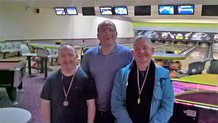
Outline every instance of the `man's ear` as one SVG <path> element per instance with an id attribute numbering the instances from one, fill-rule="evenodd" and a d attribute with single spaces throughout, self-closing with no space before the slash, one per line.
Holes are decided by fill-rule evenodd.
<path id="1" fill-rule="evenodd" d="M 60 63 L 59 60 L 59 56 L 57 56 L 57 62 Z"/>
<path id="2" fill-rule="evenodd" d="M 134 50 L 135 49 L 131 49 L 131 53 L 133 54 Z"/>
<path id="3" fill-rule="evenodd" d="M 116 32 L 116 38 L 118 36 L 118 32 Z"/>

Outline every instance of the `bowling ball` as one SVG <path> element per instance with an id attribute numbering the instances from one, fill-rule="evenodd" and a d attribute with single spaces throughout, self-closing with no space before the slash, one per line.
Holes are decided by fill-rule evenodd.
<path id="1" fill-rule="evenodd" d="M 197 70 L 195 69 L 190 70 L 193 72 L 191 73 L 196 73 Z"/>

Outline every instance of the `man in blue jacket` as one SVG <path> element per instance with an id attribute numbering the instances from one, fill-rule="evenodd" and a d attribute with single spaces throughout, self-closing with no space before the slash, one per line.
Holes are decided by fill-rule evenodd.
<path id="1" fill-rule="evenodd" d="M 173 87 L 169 75 L 169 71 L 159 66 L 156 66 L 151 58 L 154 51 L 154 48 L 150 40 L 143 36 L 139 36 L 135 38 L 133 45 L 132 55 L 133 54 L 135 60 L 130 64 L 117 72 L 115 77 L 111 100 L 111 107 L 112 113 L 115 117 L 118 123 L 167 123 L 173 113 L 174 97 Z"/>

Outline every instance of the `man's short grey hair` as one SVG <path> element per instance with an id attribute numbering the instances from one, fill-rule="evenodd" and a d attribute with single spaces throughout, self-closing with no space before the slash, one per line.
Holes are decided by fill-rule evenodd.
<path id="1" fill-rule="evenodd" d="M 135 46 L 135 43 L 139 41 L 140 40 L 145 40 L 150 47 L 154 47 L 153 46 L 150 39 L 143 35 L 138 35 L 140 36 L 136 36 L 134 40 L 133 46 Z"/>

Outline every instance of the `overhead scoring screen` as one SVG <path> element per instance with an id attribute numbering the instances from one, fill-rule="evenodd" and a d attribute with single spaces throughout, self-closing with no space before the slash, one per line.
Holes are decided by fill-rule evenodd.
<path id="1" fill-rule="evenodd" d="M 54 8 L 56 15 L 65 15 L 66 13 L 65 14 L 65 9 L 62 7 L 56 7 L 58 8 Z"/>
<path id="2" fill-rule="evenodd" d="M 194 14 L 194 5 L 178 5 L 177 8 L 177 13 L 179 14 L 186 15 L 190 15 Z"/>
<path id="3" fill-rule="evenodd" d="M 173 15 L 174 13 L 174 6 L 172 5 L 159 5 L 158 8 L 159 15 Z"/>
<path id="4" fill-rule="evenodd" d="M 66 13 L 69 15 L 77 15 L 78 13 L 77 14 L 77 9 L 74 7 L 66 7 L 68 8 L 64 8 L 66 9 Z"/>
<path id="5" fill-rule="evenodd" d="M 107 6 L 109 7 L 103 6 L 99 8 L 100 10 L 100 14 L 103 15 L 112 15 L 113 14 L 112 9 L 112 7 Z"/>
<path id="6" fill-rule="evenodd" d="M 113 7 L 114 15 L 128 15 L 128 10 L 126 6 L 115 6 Z"/>

